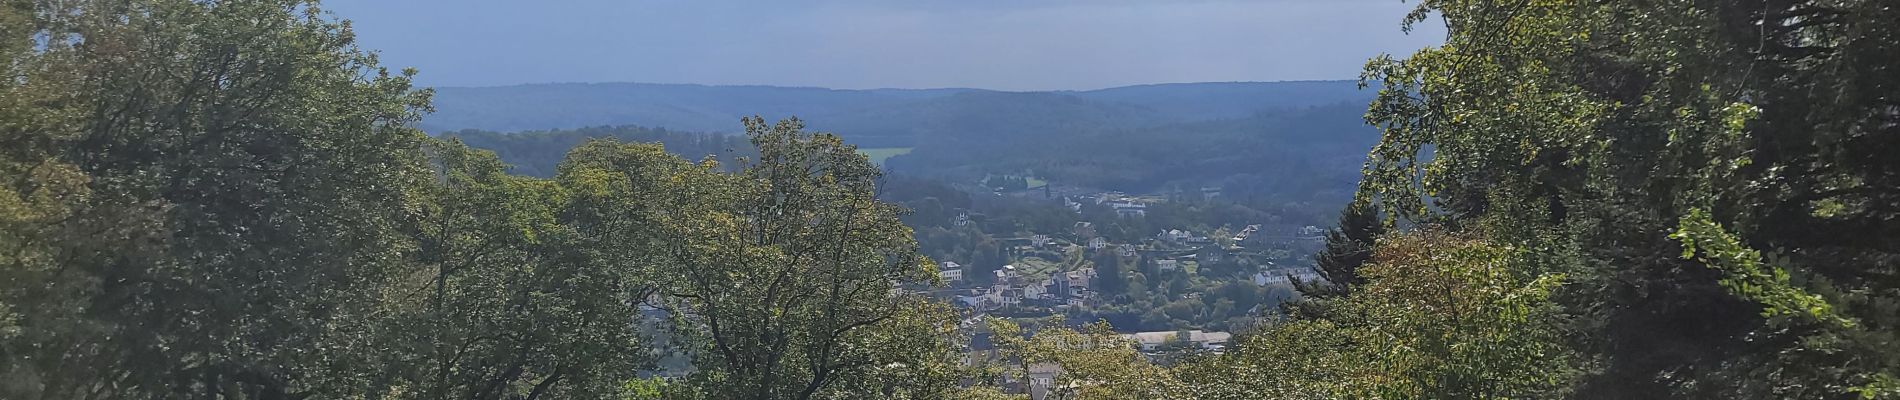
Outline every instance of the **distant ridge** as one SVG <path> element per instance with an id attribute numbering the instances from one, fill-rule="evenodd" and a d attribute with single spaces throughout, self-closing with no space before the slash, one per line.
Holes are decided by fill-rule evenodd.
<path id="1" fill-rule="evenodd" d="M 484 87 L 437 87 L 435 101 L 437 112 L 426 117 L 420 126 L 431 132 L 477 129 L 505 132 L 611 125 L 637 125 L 689 131 L 734 132 L 742 116 L 759 115 L 774 118 L 798 115 L 819 128 L 831 127 L 847 137 L 891 136 L 893 127 L 915 122 L 914 130 L 933 130 L 929 123 L 894 118 L 901 115 L 927 115 L 934 120 L 979 118 L 983 115 L 958 115 L 956 110 L 987 110 L 993 113 L 997 108 L 968 103 L 1006 99 L 1015 107 L 1068 111 L 1077 115 L 1050 115 L 1046 118 L 1086 118 L 1111 117 L 1115 123 L 1182 122 L 1246 117 L 1260 112 L 1368 100 L 1371 93 L 1358 90 L 1356 81 L 1293 81 L 1285 82 L 1222 82 L 1150 84 L 1081 91 L 1001 91 L 965 88 L 917 89 L 835 89 L 815 87 L 632 83 L 558 83 Z M 1043 96 L 955 96 L 967 93 L 1023 93 Z M 854 132 L 855 127 L 876 127 L 882 132 Z M 932 107 L 944 107 L 937 111 L 924 110 Z"/>

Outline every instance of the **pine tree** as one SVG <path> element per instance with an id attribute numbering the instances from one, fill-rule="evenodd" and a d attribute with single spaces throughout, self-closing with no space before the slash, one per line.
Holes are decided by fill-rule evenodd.
<path id="1" fill-rule="evenodd" d="M 1314 256 L 1315 268 L 1321 279 L 1309 282 L 1295 280 L 1297 289 L 1305 296 L 1315 298 L 1329 298 L 1345 295 L 1355 287 L 1365 284 L 1365 278 L 1357 272 L 1371 257 L 1373 248 L 1379 236 L 1384 234 L 1386 229 L 1376 205 L 1361 201 L 1349 205 L 1342 213 L 1338 225 L 1327 233 L 1325 249 Z"/>

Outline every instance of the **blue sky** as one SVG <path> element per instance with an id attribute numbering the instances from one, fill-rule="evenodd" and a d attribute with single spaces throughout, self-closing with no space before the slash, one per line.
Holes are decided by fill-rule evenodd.
<path id="1" fill-rule="evenodd" d="M 887 0 L 741 1 L 630 0 L 326 0 L 325 9 L 353 22 L 362 46 L 380 51 L 385 66 L 420 68 L 422 84 L 432 86 L 481 86 L 552 82 L 643 82 L 879 88 L 970 87 L 1009 90 L 1088 89 L 1146 83 L 1354 79 L 1365 60 L 1380 53 L 1404 54 L 1442 41 L 1442 28 L 1428 23 L 1408 36 L 1399 29 L 1402 16 L 1415 4 L 1392 0 L 1043 0 L 972 0 L 950 1 Z"/>

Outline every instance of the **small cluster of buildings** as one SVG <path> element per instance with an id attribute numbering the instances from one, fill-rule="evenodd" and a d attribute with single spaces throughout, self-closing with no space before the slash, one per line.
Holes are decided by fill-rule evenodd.
<path id="1" fill-rule="evenodd" d="M 1179 246 L 1202 246 L 1211 245 L 1215 242 L 1210 238 L 1205 236 L 1199 236 L 1189 231 L 1174 229 L 1162 230 L 1156 237 L 1157 240 L 1168 244 Z"/>
<path id="2" fill-rule="evenodd" d="M 1173 331 L 1139 332 L 1120 336 L 1131 341 L 1144 353 L 1154 353 L 1162 350 L 1166 345 L 1173 343 L 1190 348 L 1218 352 L 1223 350 L 1232 338 L 1232 334 L 1225 332 L 1206 332 L 1199 330 L 1190 330 L 1186 331 Z"/>
<path id="3" fill-rule="evenodd" d="M 1042 362 L 1020 366 L 1012 365 L 1006 368 L 1018 373 L 1004 374 L 1002 385 L 1006 393 L 1025 394 L 1032 400 L 1042 400 L 1060 397 L 1060 393 L 1088 384 L 1071 382 L 1068 386 L 1060 386 L 1057 381 L 1065 371 L 1059 364 Z M 1142 332 L 1119 335 L 1131 342 L 1145 355 L 1153 356 L 1166 351 L 1171 343 L 1178 349 L 1188 349 L 1211 352 L 1218 354 L 1225 349 L 1233 336 L 1225 332 L 1206 332 L 1198 330 L 1184 331 Z"/>
<path id="4" fill-rule="evenodd" d="M 994 283 L 988 287 L 974 288 L 956 298 L 957 304 L 981 312 L 1028 303 L 1035 305 L 1055 307 L 1065 306 L 1080 307 L 1092 304 L 1098 296 L 1089 289 L 1096 276 L 1094 269 L 1083 268 L 1074 271 L 1058 272 L 1040 279 L 1030 278 L 1019 272 L 1014 265 L 1007 265 L 995 271 Z"/>
<path id="5" fill-rule="evenodd" d="M 1146 215 L 1147 207 L 1147 203 L 1140 199 L 1117 192 L 1106 192 L 1098 195 L 1095 200 L 1096 204 L 1106 206 L 1112 209 L 1121 217 L 1140 217 Z"/>
<path id="6" fill-rule="evenodd" d="M 1064 393 L 1090 383 L 1076 382 L 1061 383 L 1060 379 L 1065 370 L 1058 364 L 1046 362 L 1025 363 L 1020 359 L 1006 358 L 995 346 L 997 339 L 981 317 L 969 317 L 959 323 L 959 328 L 968 338 L 962 356 L 964 365 L 999 365 L 1006 371 L 996 383 L 1008 394 L 1026 394 L 1032 400 L 1061 398 Z M 1210 332 L 1198 330 L 1138 332 L 1119 335 L 1127 344 L 1151 359 L 1155 359 L 1170 351 L 1199 351 L 1220 354 L 1234 337 L 1226 332 Z M 979 384 L 967 380 L 965 384 Z"/>

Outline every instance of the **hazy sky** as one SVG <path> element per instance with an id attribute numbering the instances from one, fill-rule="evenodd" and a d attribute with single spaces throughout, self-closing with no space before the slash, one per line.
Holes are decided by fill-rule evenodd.
<path id="1" fill-rule="evenodd" d="M 1415 4 L 1392 0 L 1257 0 L 1253 1 L 1177 0 L 829 0 L 807 1 L 602 0 L 326 0 L 326 9 L 354 22 L 362 46 L 381 51 L 385 66 L 420 68 L 422 84 L 433 86 L 479 86 L 550 82 L 632 82 L 777 85 L 846 88 L 970 87 L 1012 90 L 1087 89 L 1146 83 L 1354 79 L 1365 60 L 1379 53 L 1403 54 L 1442 41 L 1442 28 L 1427 23 L 1408 36 L 1399 29 L 1402 16 Z"/>

